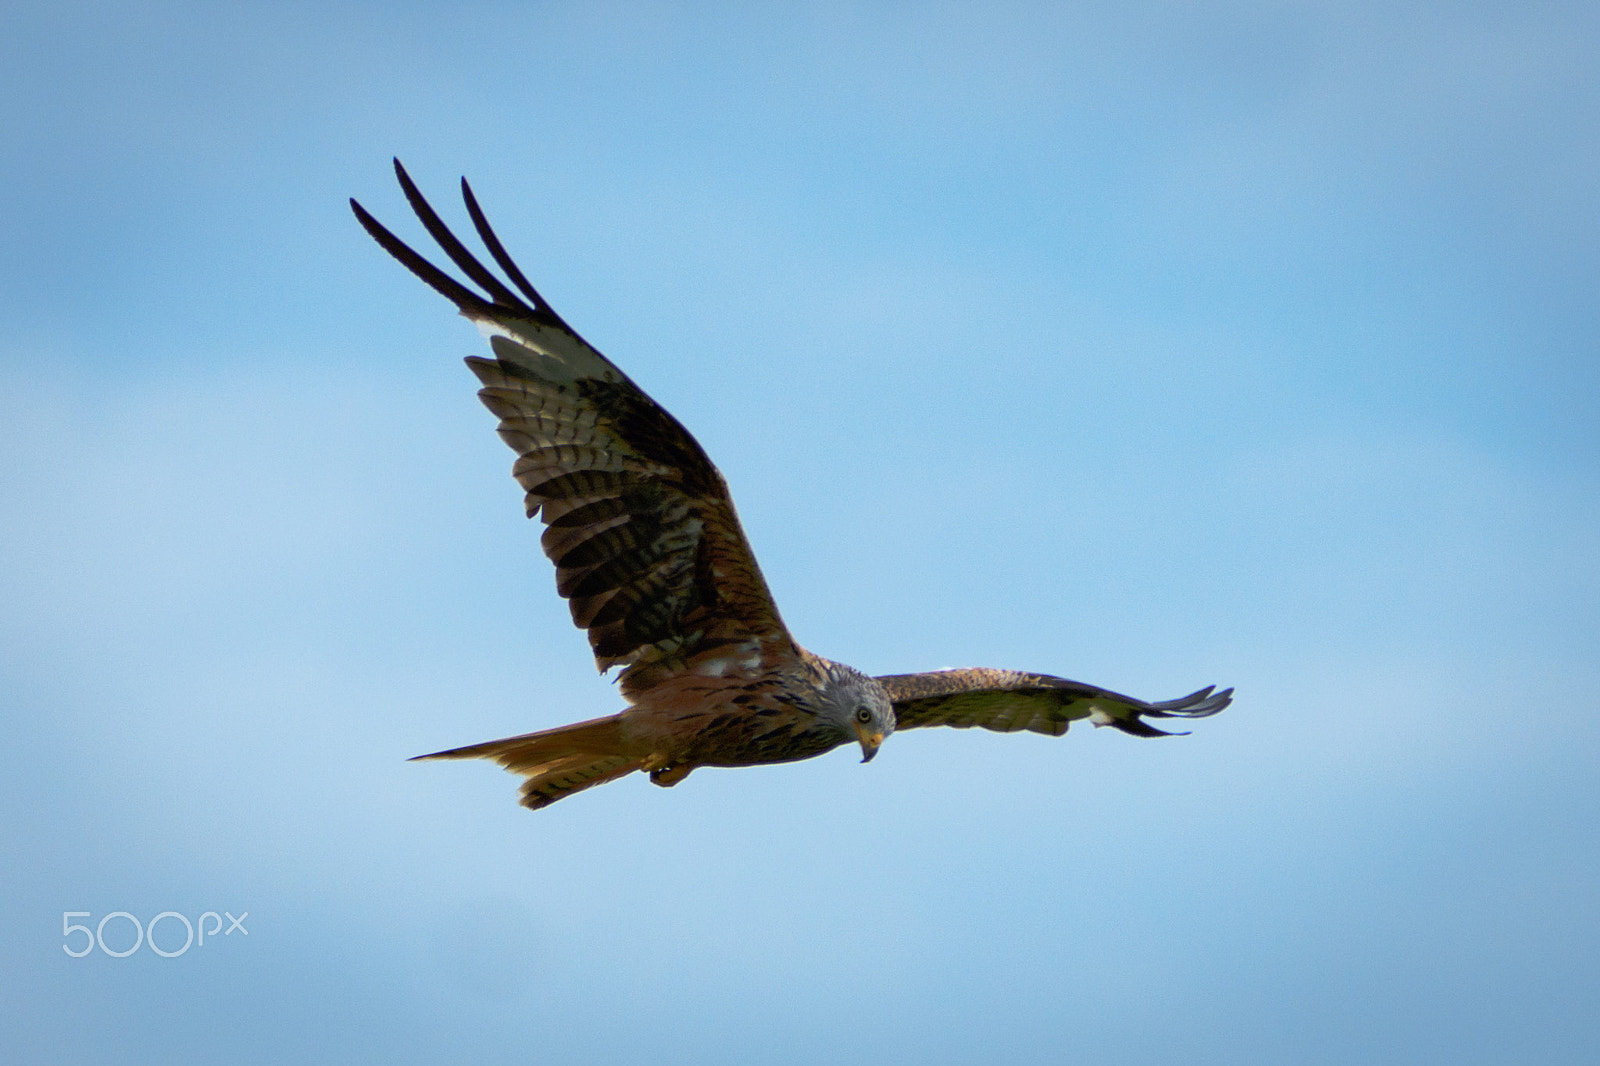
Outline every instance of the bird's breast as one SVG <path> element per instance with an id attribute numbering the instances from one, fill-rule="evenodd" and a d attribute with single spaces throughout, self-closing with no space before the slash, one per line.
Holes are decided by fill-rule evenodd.
<path id="1" fill-rule="evenodd" d="M 717 766 L 741 766 L 793 761 L 817 756 L 851 739 L 816 714 L 806 693 L 761 679 L 740 684 L 721 679 L 700 678 L 654 688 L 626 714 L 635 730 L 648 735 L 654 748 L 675 763 Z"/>

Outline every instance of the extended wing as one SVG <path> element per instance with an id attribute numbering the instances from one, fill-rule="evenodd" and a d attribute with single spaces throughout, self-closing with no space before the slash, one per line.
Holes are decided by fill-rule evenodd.
<path id="1" fill-rule="evenodd" d="M 1087 718 L 1097 725 L 1108 725 L 1135 736 L 1171 736 L 1145 723 L 1142 718 L 1199 718 L 1216 714 L 1231 703 L 1232 688 L 1214 692 L 1211 686 L 1180 699 L 1154 704 L 1085 684 L 1049 675 L 980 668 L 877 677 L 889 692 L 897 717 L 897 730 L 940 725 L 962 728 L 980 727 L 1004 733 L 1025 730 L 1057 736 L 1066 732 L 1072 720 Z"/>
<path id="2" fill-rule="evenodd" d="M 631 697 L 686 669 L 718 676 L 754 673 L 799 658 L 739 524 L 726 484 L 703 450 L 684 427 L 566 324 L 524 277 L 500 244 L 463 178 L 463 197 L 480 239 L 520 295 L 484 266 L 445 226 L 396 160 L 397 177 L 414 212 L 451 261 L 487 294 L 487 298 L 446 274 L 390 233 L 352 199 L 351 208 L 372 237 L 412 272 L 451 301 L 488 335 L 495 358 L 465 360 L 483 385 L 478 396 L 499 419 L 499 434 L 518 455 L 512 472 L 526 492 L 527 513 L 546 523 L 541 547 L 557 568 L 557 590 L 569 603 L 575 625 L 586 630 L 599 669 L 620 667 L 623 692 Z"/>

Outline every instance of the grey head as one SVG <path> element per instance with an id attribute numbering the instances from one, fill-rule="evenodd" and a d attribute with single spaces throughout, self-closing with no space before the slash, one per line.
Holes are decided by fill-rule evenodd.
<path id="1" fill-rule="evenodd" d="M 860 744 L 863 754 L 863 762 L 871 761 L 886 738 L 894 731 L 896 719 L 891 700 L 887 691 L 877 680 L 843 664 L 816 657 L 821 676 L 819 717 L 835 728 L 846 739 L 854 739 Z"/>

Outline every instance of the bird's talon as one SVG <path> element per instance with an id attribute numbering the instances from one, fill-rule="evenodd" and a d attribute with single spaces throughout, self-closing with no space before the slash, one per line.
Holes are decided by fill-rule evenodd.
<path id="1" fill-rule="evenodd" d="M 653 784 L 663 787 L 671 787 L 685 778 L 692 771 L 693 766 L 668 765 L 650 771 L 650 778 Z"/>

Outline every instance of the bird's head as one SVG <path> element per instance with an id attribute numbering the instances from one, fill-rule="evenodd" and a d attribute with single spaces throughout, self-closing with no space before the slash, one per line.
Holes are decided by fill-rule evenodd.
<path id="1" fill-rule="evenodd" d="M 895 728 L 895 713 L 887 691 L 877 680 L 841 664 L 828 662 L 824 690 L 827 713 L 847 738 L 855 739 L 861 746 L 864 762 L 870 761 L 877 753 L 883 742 Z"/>

